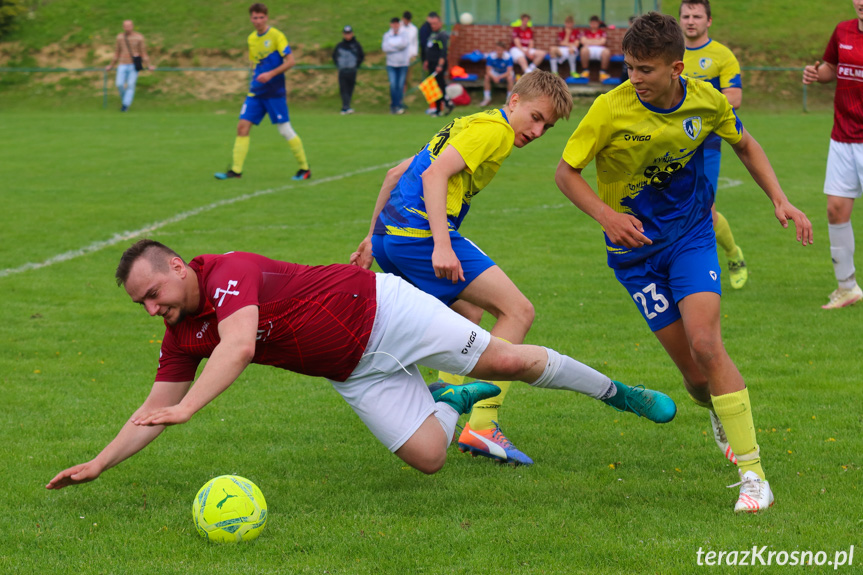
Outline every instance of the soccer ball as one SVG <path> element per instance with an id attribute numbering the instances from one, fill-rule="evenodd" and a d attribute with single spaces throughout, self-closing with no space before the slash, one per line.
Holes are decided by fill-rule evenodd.
<path id="1" fill-rule="evenodd" d="M 211 541 L 222 543 L 232 543 L 254 540 L 263 530 L 267 520 L 267 504 L 261 491 L 254 483 L 242 477 L 234 475 L 223 475 L 210 480 L 199 490 L 193 502 L 192 511 L 196 529 L 201 536 Z"/>
<path id="2" fill-rule="evenodd" d="M 469 25 L 473 23 L 474 19 L 471 13 L 465 12 L 464 12 L 460 15 L 459 20 L 462 25 Z"/>

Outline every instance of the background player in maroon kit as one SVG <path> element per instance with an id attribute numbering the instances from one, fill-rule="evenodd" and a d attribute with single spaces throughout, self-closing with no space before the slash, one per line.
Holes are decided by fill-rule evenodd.
<path id="1" fill-rule="evenodd" d="M 557 44 L 550 47 L 550 64 L 551 72 L 557 74 L 559 64 L 568 59 L 570 69 L 569 70 L 571 76 L 577 76 L 576 65 L 576 60 L 578 56 L 580 32 L 574 27 L 575 23 L 573 16 L 570 15 L 565 18 L 564 28 L 557 35 Z"/>
<path id="2" fill-rule="evenodd" d="M 46 486 L 49 490 L 90 481 L 147 446 L 168 425 L 184 423 L 234 382 L 250 363 L 270 365 L 308 375 L 326 377 L 378 439 L 405 462 L 424 473 L 434 473 L 442 467 L 459 415 L 467 412 L 476 401 L 497 395 L 501 389 L 487 382 L 444 386 L 432 393 L 426 385 L 416 364 L 489 380 L 519 379 L 537 387 L 577 391 L 659 422 L 671 421 L 677 409 L 670 397 L 649 390 L 627 395 L 627 402 L 615 405 L 617 384 L 605 376 L 571 358 L 544 347 L 510 344 L 498 339 L 398 277 L 348 265 L 304 266 L 243 252 L 199 256 L 187 263 L 171 249 L 153 240 L 141 240 L 125 251 L 116 272 L 117 283 L 124 286 L 132 301 L 141 304 L 150 315 L 163 317 L 166 327 L 155 381 L 148 397 L 109 444 L 92 460 L 59 472 Z M 196 382 L 192 385 L 200 360 L 209 358 Z"/>
<path id="3" fill-rule="evenodd" d="M 803 84 L 837 82 L 834 103 L 834 119 L 827 164 L 824 192 L 828 196 L 827 209 L 831 254 L 838 286 L 830 295 L 828 303 L 822 306 L 826 310 L 852 305 L 863 298 L 863 292 L 856 281 L 854 261 L 854 235 L 850 220 L 855 198 L 863 196 L 863 0 L 852 0 L 858 18 L 837 24 L 824 52 L 823 61 L 804 68 Z"/>
<path id="4" fill-rule="evenodd" d="M 545 57 L 546 52 L 535 47 L 533 30 L 531 20 L 529 15 L 525 13 L 521 15 L 520 20 L 512 26 L 512 46 L 510 49 L 510 54 L 515 64 L 519 65 L 524 73 L 529 73 L 536 69 L 541 64 Z"/>
<path id="5" fill-rule="evenodd" d="M 589 23 L 590 28 L 582 32 L 580 39 L 581 48 L 580 51 L 580 57 L 583 68 L 582 77 L 588 78 L 590 74 L 589 65 L 589 61 L 600 61 L 600 81 L 604 81 L 610 77 L 607 72 L 610 60 L 610 51 L 607 46 L 607 34 L 598 15 L 591 16 Z"/>

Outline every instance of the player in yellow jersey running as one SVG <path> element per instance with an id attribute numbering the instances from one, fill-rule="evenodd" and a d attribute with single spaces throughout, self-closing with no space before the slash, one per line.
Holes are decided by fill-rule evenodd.
<path id="1" fill-rule="evenodd" d="M 652 12 L 635 20 L 623 39 L 623 50 L 630 80 L 597 98 L 569 140 L 557 169 L 556 182 L 563 193 L 580 209 L 600 223 L 605 234 L 608 263 L 683 376 L 685 388 L 697 404 L 714 411 L 728 443 L 724 456 L 737 461 L 741 482 L 735 512 L 758 512 L 772 505 L 774 498 L 762 468 L 746 383 L 723 346 L 720 327 L 720 272 L 711 215 L 714 192 L 704 170 L 704 141 L 714 132 L 728 143 L 773 204 L 775 216 L 785 228 L 792 219 L 798 240 L 807 246 L 812 240 L 812 226 L 807 217 L 788 201 L 762 148 L 744 128 L 727 99 L 706 82 L 682 76 L 685 47 L 682 31 L 674 17 Z M 580 173 L 595 157 L 598 196 Z"/>
<path id="2" fill-rule="evenodd" d="M 226 172 L 216 173 L 215 177 L 220 180 L 240 178 L 249 148 L 251 127 L 260 123 L 264 116 L 269 115 L 271 122 L 277 126 L 280 133 L 287 141 L 299 167 L 292 180 L 306 180 L 312 176 L 301 139 L 291 127 L 287 104 L 284 73 L 295 65 L 295 60 L 284 33 L 268 25 L 268 7 L 261 3 L 253 3 L 249 9 L 250 19 L 255 31 L 248 36 L 249 57 L 254 68 L 248 94 L 242 108 L 237 128 L 237 135 L 234 146 L 232 167 Z"/>
<path id="3" fill-rule="evenodd" d="M 376 203 L 369 233 L 351 257 L 351 262 L 369 269 L 375 258 L 383 271 L 401 276 L 474 322 L 478 324 L 485 309 L 497 318 L 491 334 L 512 343 L 522 343 L 535 317 L 533 306 L 501 269 L 480 249 L 458 231 L 476 195 L 488 185 L 510 153 L 540 137 L 562 117 L 568 117 L 572 107 L 572 97 L 560 76 L 535 70 L 516 83 L 506 106 L 455 119 L 440 130 L 421 151 L 388 172 Z M 501 390 L 500 395 L 475 404 L 470 419 L 458 439 L 459 450 L 515 465 L 533 463 L 532 459 L 516 448 L 501 431 L 498 422 L 498 410 L 510 386 L 510 382 L 494 381 Z M 669 421 L 677 410 L 668 397 L 652 391 L 633 388 L 584 371 L 582 392 L 621 409 L 635 412 L 657 422 Z M 462 384 L 464 374 L 449 374 L 441 372 L 442 384 Z M 464 353 L 468 353 L 471 343 L 467 342 Z"/>
<path id="4" fill-rule="evenodd" d="M 683 0 L 680 5 L 679 20 L 684 33 L 686 52 L 684 58 L 684 75 L 711 83 L 715 88 L 724 94 L 736 111 L 742 103 L 742 87 L 740 66 L 735 56 L 728 48 L 709 37 L 709 29 L 712 23 L 710 0 Z M 718 245 L 724 250 L 728 263 L 730 284 L 733 289 L 741 289 L 748 279 L 748 271 L 742 251 L 736 243 L 727 219 L 717 211 L 714 203 L 712 209 L 713 223 Z M 704 146 L 705 170 L 715 192 L 717 191 L 721 157 L 721 138 L 714 134 L 706 139 Z"/>

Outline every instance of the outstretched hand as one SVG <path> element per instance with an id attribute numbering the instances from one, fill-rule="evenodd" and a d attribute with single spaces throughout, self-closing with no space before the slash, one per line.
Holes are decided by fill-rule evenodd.
<path id="1" fill-rule="evenodd" d="M 813 227 L 807 216 L 801 211 L 786 201 L 776 206 L 775 211 L 775 216 L 783 227 L 787 229 L 789 220 L 793 221 L 796 229 L 796 239 L 805 246 L 813 243 Z"/>
<path id="2" fill-rule="evenodd" d="M 60 489 L 72 485 L 89 482 L 99 477 L 101 471 L 96 464 L 91 461 L 86 463 L 76 465 L 61 472 L 48 482 L 46 489 L 53 490 Z"/>
<path id="3" fill-rule="evenodd" d="M 173 425 L 185 423 L 190 419 L 192 414 L 188 412 L 185 408 L 179 405 L 176 405 L 168 407 L 160 408 L 137 415 L 131 421 L 134 425 L 141 426 L 169 425 Z"/>

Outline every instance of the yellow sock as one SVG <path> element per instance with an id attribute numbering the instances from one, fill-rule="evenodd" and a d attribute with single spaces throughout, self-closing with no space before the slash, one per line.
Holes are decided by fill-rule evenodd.
<path id="1" fill-rule="evenodd" d="M 727 258 L 732 259 L 737 259 L 738 253 L 738 248 L 736 244 L 731 230 L 727 220 L 721 213 L 717 212 L 714 222 L 714 229 L 718 245 L 724 250 Z"/>
<path id="2" fill-rule="evenodd" d="M 309 165 L 307 161 L 303 145 L 299 136 L 295 136 L 295 137 L 287 141 L 295 157 L 300 169 L 305 170 L 309 170 Z"/>
<path id="3" fill-rule="evenodd" d="M 440 380 L 447 384 L 456 385 L 460 385 L 464 384 L 465 376 L 448 373 L 447 372 L 439 371 L 439 380 Z"/>
<path id="4" fill-rule="evenodd" d="M 494 422 L 498 421 L 498 410 L 502 403 L 511 385 L 512 381 L 493 381 L 492 383 L 501 389 L 501 393 L 497 396 L 480 401 L 474 404 L 470 417 L 469 422 L 471 429 L 478 430 L 485 430 L 494 428 Z"/>
<path id="5" fill-rule="evenodd" d="M 233 160 L 232 171 L 238 174 L 242 173 L 243 166 L 250 146 L 250 136 L 237 136 L 235 142 L 233 150 Z"/>
<path id="6" fill-rule="evenodd" d="M 760 462 L 760 452 L 756 439 L 756 435 L 752 415 L 748 389 L 744 388 L 743 390 L 719 396 L 711 396 L 715 412 L 722 423 L 730 446 L 738 460 L 738 466 L 742 473 L 753 471 L 762 479 L 766 478 Z"/>

